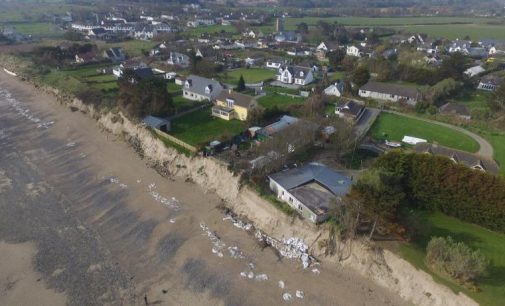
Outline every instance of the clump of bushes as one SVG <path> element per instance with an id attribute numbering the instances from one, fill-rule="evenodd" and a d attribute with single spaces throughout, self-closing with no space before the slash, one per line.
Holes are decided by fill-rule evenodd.
<path id="1" fill-rule="evenodd" d="M 479 250 L 473 250 L 464 243 L 462 242 L 456 242 L 450 237 L 433 237 L 427 246 L 427 250 L 426 261 L 429 266 L 438 271 L 448 275 L 452 278 L 460 282 L 465 285 L 476 288 L 474 284 L 478 278 L 486 273 L 489 262 L 484 255 L 483 256 Z"/>

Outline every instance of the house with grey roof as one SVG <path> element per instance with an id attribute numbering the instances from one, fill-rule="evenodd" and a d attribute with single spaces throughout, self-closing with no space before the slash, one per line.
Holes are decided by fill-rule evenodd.
<path id="1" fill-rule="evenodd" d="M 414 105 L 421 99 L 421 95 L 418 89 L 413 87 L 399 85 L 372 81 L 369 81 L 368 83 L 362 86 L 359 90 L 359 96 L 364 98 L 368 98 L 386 101 L 398 102 L 403 101 L 409 104 Z"/>
<path id="2" fill-rule="evenodd" d="M 190 75 L 185 81 L 183 87 L 183 97 L 190 100 L 197 101 L 214 101 L 224 88 L 224 86 L 219 82 L 215 80 L 202 77 L 194 75 Z"/>
<path id="3" fill-rule="evenodd" d="M 483 77 L 479 82 L 477 89 L 489 91 L 494 91 L 504 83 L 504 80 L 500 76 L 492 74 Z"/>
<path id="4" fill-rule="evenodd" d="M 287 128 L 297 123 L 299 120 L 298 118 L 286 115 L 283 115 L 279 120 L 279 121 L 273 123 L 257 131 L 256 132 L 259 138 L 266 138 L 270 137 Z"/>
<path id="5" fill-rule="evenodd" d="M 479 155 L 446 147 L 435 144 L 425 143 L 419 143 L 414 147 L 415 152 L 447 157 L 448 158 L 455 163 L 463 165 L 472 169 L 486 172 L 496 174 L 499 172 L 499 167 L 497 163 L 493 160 L 479 156 Z"/>
<path id="6" fill-rule="evenodd" d="M 342 200 L 348 192 L 352 184 L 352 179 L 342 173 L 329 168 L 322 164 L 318 163 L 310 163 L 300 167 L 297 167 L 272 174 L 268 177 L 269 181 L 269 187 L 279 200 L 285 202 L 298 212 L 303 217 L 315 223 L 322 222 L 328 218 L 331 210 L 342 204 Z"/>
<path id="7" fill-rule="evenodd" d="M 177 52 L 170 52 L 167 62 L 170 65 L 174 65 L 184 67 L 188 67 L 190 62 L 189 56 L 188 55 Z"/>
<path id="8" fill-rule="evenodd" d="M 337 104 L 335 110 L 335 114 L 339 116 L 339 117 L 347 120 L 350 122 L 356 122 L 362 117 L 365 112 L 365 107 L 364 105 L 351 100 L 347 100 L 341 102 Z"/>
<path id="9" fill-rule="evenodd" d="M 279 68 L 276 78 L 279 81 L 286 84 L 292 84 L 304 86 L 309 84 L 314 81 L 314 77 L 311 69 L 310 68 L 295 66 L 287 66 L 283 68 Z"/>
<path id="10" fill-rule="evenodd" d="M 115 47 L 107 49 L 103 53 L 103 57 L 110 60 L 114 62 L 118 62 L 123 61 L 126 59 L 126 53 L 125 53 L 123 48 L 119 47 Z"/>

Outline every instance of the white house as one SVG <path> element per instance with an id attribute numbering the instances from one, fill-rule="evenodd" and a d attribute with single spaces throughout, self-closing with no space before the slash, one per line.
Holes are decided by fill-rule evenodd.
<path id="1" fill-rule="evenodd" d="M 344 83 L 342 80 L 331 85 L 325 89 L 324 89 L 323 93 L 326 95 L 331 96 L 341 97 L 343 93 L 344 87 Z"/>
<path id="2" fill-rule="evenodd" d="M 346 195 L 352 184 L 352 180 L 341 172 L 337 172 L 320 163 L 310 163 L 303 166 L 294 168 L 269 175 L 269 187 L 279 200 L 285 202 L 298 212 L 303 217 L 315 223 L 322 222 L 328 218 L 331 210 L 339 205 L 343 205 L 342 200 Z"/>
<path id="3" fill-rule="evenodd" d="M 283 60 L 279 60 L 269 59 L 271 60 L 267 60 L 265 65 L 267 69 L 268 68 L 275 69 L 277 70 L 281 68 L 285 63 L 285 61 Z"/>
<path id="4" fill-rule="evenodd" d="M 477 89 L 489 91 L 494 91 L 500 86 L 504 83 L 504 80 L 500 77 L 496 75 L 485 75 L 480 81 L 478 85 Z"/>
<path id="5" fill-rule="evenodd" d="M 175 52 L 170 52 L 169 59 L 168 57 L 167 63 L 170 65 L 174 65 L 178 66 L 185 67 L 189 66 L 189 62 L 190 62 L 189 56 L 186 55 L 181 53 Z"/>
<path id="6" fill-rule="evenodd" d="M 218 81 L 194 75 L 190 75 L 185 81 L 183 87 L 183 97 L 190 100 L 195 101 L 214 101 L 224 88 Z"/>
<path id="7" fill-rule="evenodd" d="M 464 72 L 465 75 L 471 78 L 472 77 L 477 76 L 485 72 L 486 71 L 483 67 L 479 66 L 476 66 L 469 68 L 466 70 Z"/>
<path id="8" fill-rule="evenodd" d="M 349 56 L 360 57 L 362 56 L 362 52 L 361 52 L 360 48 L 357 47 L 353 45 L 349 46 L 347 46 L 346 50 L 346 54 Z"/>
<path id="9" fill-rule="evenodd" d="M 359 96 L 365 98 L 369 98 L 386 101 L 396 102 L 403 101 L 414 106 L 421 97 L 421 96 L 417 88 L 393 84 L 370 81 L 368 83 L 362 86 L 359 90 Z"/>
<path id="10" fill-rule="evenodd" d="M 288 84 L 292 84 L 304 86 L 313 82 L 314 81 L 314 77 L 311 69 L 309 68 L 293 66 L 288 66 L 283 68 L 279 68 L 277 75 L 277 80 L 283 83 Z"/>

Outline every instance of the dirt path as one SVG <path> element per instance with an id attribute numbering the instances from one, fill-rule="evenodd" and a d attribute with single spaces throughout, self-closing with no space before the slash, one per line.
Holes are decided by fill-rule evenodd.
<path id="1" fill-rule="evenodd" d="M 418 120 L 438 125 L 449 128 L 456 131 L 460 132 L 472 138 L 479 144 L 480 148 L 476 154 L 490 159 L 494 159 L 494 150 L 491 144 L 486 140 L 482 137 L 474 133 L 463 128 L 446 123 L 441 122 L 433 120 L 422 118 L 415 116 L 398 112 L 383 110 L 386 112 Z"/>
<path id="2" fill-rule="evenodd" d="M 388 290 L 375 284 L 347 268 L 325 265 L 318 267 L 320 274 L 302 268 L 300 262 L 279 257 L 270 249 L 262 249 L 253 237 L 224 220 L 222 212 L 215 207 L 222 202 L 217 196 L 177 177 L 166 179 L 145 164 L 125 142 L 99 130 L 95 121 L 84 115 L 57 104 L 52 96 L 42 94 L 30 86 L 0 72 L 0 89 L 7 89 L 12 95 L 5 91 L 0 92 L 0 240 L 12 244 L 33 242 L 37 250 L 33 261 L 36 272 L 52 291 L 63 292 L 69 305 L 143 305 L 145 296 L 151 304 L 170 305 L 304 305 L 405 305 L 404 301 Z M 211 241 L 208 233 L 202 230 L 202 223 L 219 239 Z M 248 279 L 250 272 L 268 277 Z M 304 299 L 295 297 L 297 289 L 304 292 Z M 284 293 L 290 293 L 291 301 L 285 302 L 283 298 Z M 283 289 L 277 283 L 282 280 L 286 284 Z"/>

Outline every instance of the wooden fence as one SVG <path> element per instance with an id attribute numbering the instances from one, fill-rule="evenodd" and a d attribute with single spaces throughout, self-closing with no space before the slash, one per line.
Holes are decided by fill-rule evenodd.
<path id="1" fill-rule="evenodd" d="M 164 132 L 157 129 L 153 129 L 157 134 L 178 145 L 192 152 L 193 153 L 197 153 L 198 151 L 199 150 L 195 147 L 191 145 L 190 145 L 183 141 L 179 139 Z"/>

